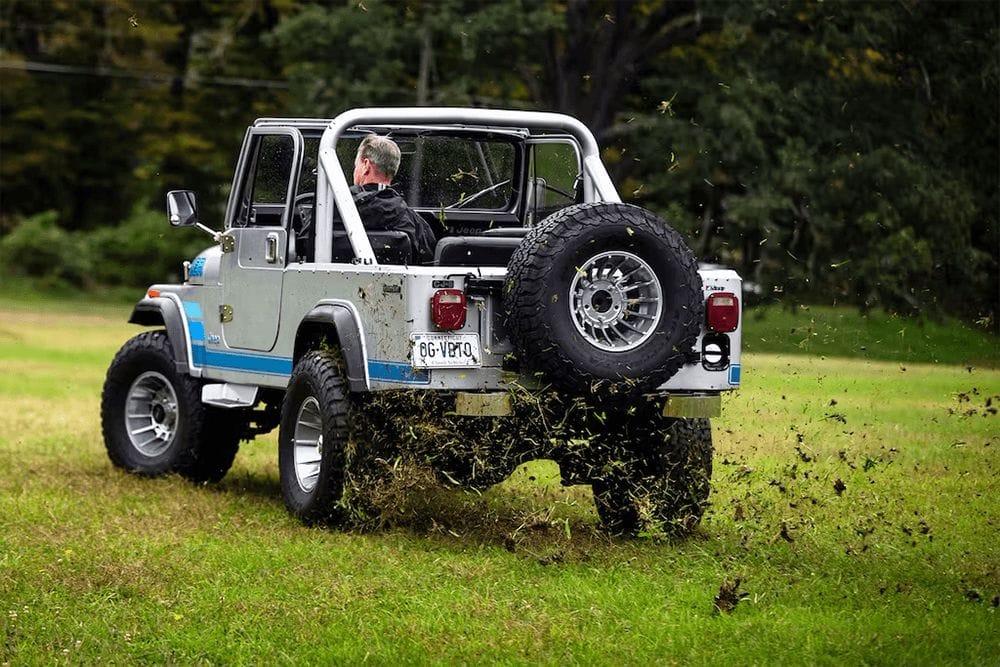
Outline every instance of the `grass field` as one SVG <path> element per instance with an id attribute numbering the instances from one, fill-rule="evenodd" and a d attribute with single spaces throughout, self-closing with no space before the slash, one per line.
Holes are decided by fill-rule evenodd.
<path id="1" fill-rule="evenodd" d="M 103 374 L 114 351 L 136 329 L 124 323 L 128 309 L 111 302 L 71 316 L 65 304 L 1 298 L 0 320 L 0 664 L 143 663 L 375 663 L 705 664 L 818 663 L 995 664 L 1000 651 L 1000 505 L 997 476 L 1000 471 L 1000 375 L 995 338 L 943 326 L 923 335 L 927 342 L 907 350 L 888 337 L 876 358 L 864 358 L 882 334 L 844 311 L 828 311 L 840 332 L 853 331 L 845 352 L 811 315 L 819 350 L 773 340 L 797 325 L 777 311 L 764 321 L 747 318 L 744 387 L 725 401 L 723 417 L 714 421 L 716 452 L 712 506 L 696 535 L 684 541 L 610 540 L 596 531 L 596 514 L 586 487 L 561 488 L 554 464 L 536 461 L 482 496 L 433 489 L 405 499 L 412 520 L 390 531 L 362 534 L 304 527 L 287 515 L 280 499 L 274 435 L 244 446 L 230 475 L 218 486 L 196 487 L 176 478 L 141 480 L 110 467 L 101 442 L 97 410 Z M 714 602 L 725 586 L 736 607 L 720 614 Z"/>
<path id="2" fill-rule="evenodd" d="M 817 306 L 784 307 L 772 305 L 747 311 L 744 351 L 835 356 L 874 360 L 996 367 L 1000 361 L 997 339 L 972 326 L 952 319 L 941 321 L 906 318 L 879 311 L 872 311 L 862 316 L 852 309 Z"/>

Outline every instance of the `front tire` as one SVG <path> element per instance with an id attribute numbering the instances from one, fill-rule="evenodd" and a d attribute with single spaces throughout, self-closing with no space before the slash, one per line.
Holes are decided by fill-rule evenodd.
<path id="1" fill-rule="evenodd" d="M 347 448 L 349 444 L 351 408 L 347 383 L 335 356 L 314 350 L 306 354 L 296 365 L 288 386 L 283 404 L 279 437 L 279 472 L 283 497 L 288 510 L 303 521 L 309 523 L 339 521 L 345 517 L 344 497 Z"/>
<path id="2" fill-rule="evenodd" d="M 116 355 L 108 370 L 102 394 L 101 414 L 103 435 L 108 456 L 115 466 L 143 476 L 157 476 L 174 471 L 195 482 L 212 482 L 221 480 L 229 469 L 238 450 L 241 428 L 237 414 L 204 406 L 201 401 L 201 383 L 177 370 L 172 347 L 165 331 L 141 333 L 126 343 Z"/>

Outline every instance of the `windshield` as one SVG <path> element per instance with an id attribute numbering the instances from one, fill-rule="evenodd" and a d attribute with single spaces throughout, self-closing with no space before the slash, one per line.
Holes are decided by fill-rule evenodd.
<path id="1" fill-rule="evenodd" d="M 401 164 L 392 184 L 411 207 L 438 209 L 446 208 L 457 209 L 508 211 L 513 204 L 512 200 L 516 150 L 513 143 L 504 139 L 445 136 L 409 136 L 391 135 L 401 150 Z M 353 171 L 353 160 L 361 138 L 344 136 L 337 144 L 337 153 L 349 182 Z"/>

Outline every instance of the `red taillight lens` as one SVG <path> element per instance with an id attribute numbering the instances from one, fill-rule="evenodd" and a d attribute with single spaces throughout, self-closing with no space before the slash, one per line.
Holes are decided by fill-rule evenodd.
<path id="1" fill-rule="evenodd" d="M 432 316 L 434 324 L 442 330 L 455 330 L 463 328 L 466 322 L 467 303 L 465 294 L 462 290 L 452 289 L 443 289 L 437 291 L 432 298 Z"/>
<path id="2" fill-rule="evenodd" d="M 708 327 L 712 330 L 721 333 L 728 333 L 736 330 L 739 323 L 739 302 L 737 296 L 731 293 L 714 293 L 709 296 L 706 307 Z"/>

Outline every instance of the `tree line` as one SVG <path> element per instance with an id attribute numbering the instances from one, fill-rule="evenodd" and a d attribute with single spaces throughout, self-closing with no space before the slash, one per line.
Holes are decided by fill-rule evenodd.
<path id="1" fill-rule="evenodd" d="M 352 0 L 343 3 L 294 0 L 75 0 L 3 0 L 0 7 L 0 243 L 4 272 L 53 273 L 89 281 L 131 283 L 157 279 L 202 239 L 151 227 L 168 188 L 195 187 L 209 220 L 223 205 L 243 131 L 256 116 L 331 116 L 352 106 L 462 105 L 562 111 L 582 119 L 595 132 L 623 198 L 658 212 L 685 233 L 700 259 L 734 266 L 770 300 L 837 303 L 909 313 L 954 313 L 996 325 L 1000 291 L 998 275 L 1000 192 L 1000 7 L 994 2 L 867 2 L 664 0 Z M 79 258 L 82 246 L 101 255 L 89 264 Z M 99 245 L 118 242 L 112 260 Z"/>

